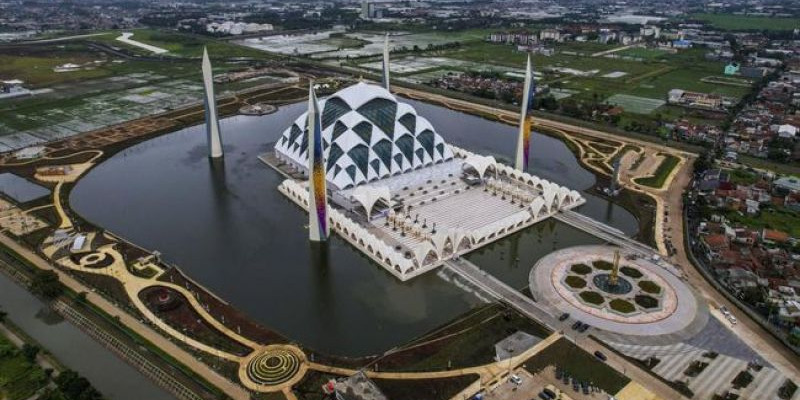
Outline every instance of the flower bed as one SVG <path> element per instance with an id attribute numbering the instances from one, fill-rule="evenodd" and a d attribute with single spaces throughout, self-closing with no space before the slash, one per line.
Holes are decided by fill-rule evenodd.
<path id="1" fill-rule="evenodd" d="M 584 264 L 575 264 L 571 266 L 571 270 L 574 274 L 575 273 L 582 275 L 585 275 L 591 272 L 592 270 L 593 269 L 589 266 Z"/>
<path id="2" fill-rule="evenodd" d="M 579 294 L 580 298 L 584 301 L 591 304 L 598 305 L 604 303 L 604 297 L 599 293 L 592 291 L 584 291 Z"/>
<path id="3" fill-rule="evenodd" d="M 597 260 L 592 262 L 592 264 L 595 268 L 606 271 L 609 271 L 613 269 L 613 264 L 610 262 L 603 260 Z"/>
<path id="4" fill-rule="evenodd" d="M 640 289 L 647 293 L 653 294 L 657 294 L 661 293 L 661 289 L 662 290 L 660 286 L 654 282 L 649 280 L 644 280 L 646 281 L 642 281 L 638 282 L 638 287 L 639 285 Z"/>
<path id="5" fill-rule="evenodd" d="M 645 309 L 651 309 L 655 308 L 659 306 L 659 301 L 653 297 L 646 295 L 636 295 L 634 299 L 635 303 L 641 307 Z"/>
<path id="6" fill-rule="evenodd" d="M 613 310 L 618 312 L 627 314 L 635 311 L 636 309 L 634 305 L 630 302 L 626 300 L 620 299 L 614 299 L 609 302 L 609 307 Z"/>
<path id="7" fill-rule="evenodd" d="M 625 275 L 631 278 L 636 279 L 643 277 L 643 274 L 637 269 L 632 267 L 626 266 L 624 266 L 620 268 L 620 272 Z"/>
<path id="8" fill-rule="evenodd" d="M 565 278 L 565 283 L 570 287 L 576 289 L 581 289 L 585 287 L 586 287 L 586 281 L 578 276 L 571 275 Z"/>

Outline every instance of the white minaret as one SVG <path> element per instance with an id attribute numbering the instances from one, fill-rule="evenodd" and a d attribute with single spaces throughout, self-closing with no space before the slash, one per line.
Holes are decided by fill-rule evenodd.
<path id="1" fill-rule="evenodd" d="M 206 48 L 204 47 L 202 63 L 202 69 L 204 93 L 205 117 L 209 155 L 212 158 L 218 158 L 223 156 L 223 152 L 216 106 L 213 84 L 213 75 L 211 65 Z"/>
<path id="2" fill-rule="evenodd" d="M 533 71 L 530 54 L 528 54 L 526 71 L 520 115 L 519 132 L 516 153 L 515 168 L 521 171 L 527 170 L 529 159 L 529 150 L 531 131 L 530 113 L 535 93 L 535 85 L 533 75 Z"/>
<path id="3" fill-rule="evenodd" d="M 309 96 L 307 120 L 308 150 L 307 148 L 309 179 L 309 239 L 314 242 L 326 241 L 329 235 L 327 211 L 326 169 L 323 151 L 321 120 L 318 102 L 313 87 L 313 81 L 309 81 Z"/>
<path id="4" fill-rule="evenodd" d="M 382 85 L 387 91 L 390 90 L 389 65 L 389 34 L 386 32 L 384 48 L 383 50 L 382 77 Z"/>

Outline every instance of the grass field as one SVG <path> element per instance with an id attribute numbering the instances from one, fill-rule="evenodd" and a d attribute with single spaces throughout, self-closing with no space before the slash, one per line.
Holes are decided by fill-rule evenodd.
<path id="1" fill-rule="evenodd" d="M 191 34 L 153 29 L 138 29 L 131 31 L 135 34 L 130 39 L 168 50 L 164 55 L 170 55 L 186 57 L 201 57 L 204 46 L 208 48 L 209 56 L 213 58 L 248 57 L 260 59 L 267 59 L 272 57 L 268 53 L 214 38 Z M 105 35 L 91 38 L 117 47 L 123 47 L 138 54 L 153 55 L 145 50 L 116 40 L 121 34 L 120 30 Z"/>
<path id="2" fill-rule="evenodd" d="M 524 364 L 525 369 L 532 373 L 536 373 L 550 365 L 563 368 L 569 375 L 582 381 L 590 382 L 610 394 L 615 394 L 629 383 L 630 379 L 615 370 L 606 364 L 598 360 L 593 356 L 570 342 L 566 338 L 561 338 L 536 355 L 529 359 Z"/>
<path id="3" fill-rule="evenodd" d="M 635 178 L 635 183 L 655 188 L 662 188 L 667 178 L 678 164 L 680 160 L 679 158 L 668 154 L 662 154 L 664 158 L 658 167 L 653 176 L 641 178 Z"/>
<path id="4" fill-rule="evenodd" d="M 800 214 L 782 207 L 780 208 L 769 208 L 762 210 L 758 215 L 749 215 L 734 211 L 729 211 L 725 213 L 725 217 L 733 222 L 741 224 L 751 228 L 760 229 L 764 228 L 776 230 L 788 233 L 791 237 L 800 237 Z"/>
<path id="5" fill-rule="evenodd" d="M 783 18 L 763 16 L 748 16 L 728 14 L 691 14 L 689 18 L 706 21 L 716 28 L 726 30 L 764 30 L 773 31 L 792 30 L 800 27 L 800 18 Z"/>
<path id="6" fill-rule="evenodd" d="M 646 60 L 654 60 L 664 58 L 670 54 L 663 50 L 642 48 L 643 47 L 634 47 L 614 53 L 613 54 L 620 56 L 627 57 L 631 57 L 640 58 Z"/>
<path id="7" fill-rule="evenodd" d="M 35 364 L 30 363 L 18 349 L 6 338 L 0 335 L 0 398 L 11 400 L 20 400 L 27 399 L 33 395 L 37 390 L 46 384 L 46 377 L 43 370 Z"/>
<path id="8" fill-rule="evenodd" d="M 607 103 L 622 107 L 627 112 L 642 114 L 649 114 L 664 104 L 665 104 L 665 100 L 641 97 L 623 94 L 617 94 L 607 98 Z"/>

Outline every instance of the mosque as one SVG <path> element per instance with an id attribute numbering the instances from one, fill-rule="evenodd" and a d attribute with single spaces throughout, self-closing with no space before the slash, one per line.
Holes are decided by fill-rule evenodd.
<path id="1" fill-rule="evenodd" d="M 384 85 L 359 82 L 318 101 L 312 86 L 309 90 L 309 109 L 285 130 L 275 146 L 270 165 L 292 177 L 279 184 L 279 190 L 298 205 L 309 211 L 309 232 L 311 241 L 324 241 L 333 230 L 399 279 L 405 281 L 435 268 L 459 255 L 469 252 L 541 221 L 560 211 L 577 207 L 586 201 L 578 192 L 526 173 L 530 132 L 529 106 L 534 94 L 530 62 L 520 126 L 516 166 L 507 166 L 488 156 L 479 155 L 446 143 L 429 121 L 418 114 L 411 105 L 400 101 L 388 90 L 388 52 L 384 52 Z"/>

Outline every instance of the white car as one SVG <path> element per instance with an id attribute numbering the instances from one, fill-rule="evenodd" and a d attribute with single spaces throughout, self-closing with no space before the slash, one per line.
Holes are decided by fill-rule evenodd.
<path id="1" fill-rule="evenodd" d="M 730 315 L 728 318 L 729 322 L 734 325 L 738 322 L 735 316 Z"/>
<path id="2" fill-rule="evenodd" d="M 522 380 L 518 375 L 514 374 L 513 374 L 509 376 L 509 381 L 515 384 L 516 385 L 521 385 L 522 381 Z"/>

